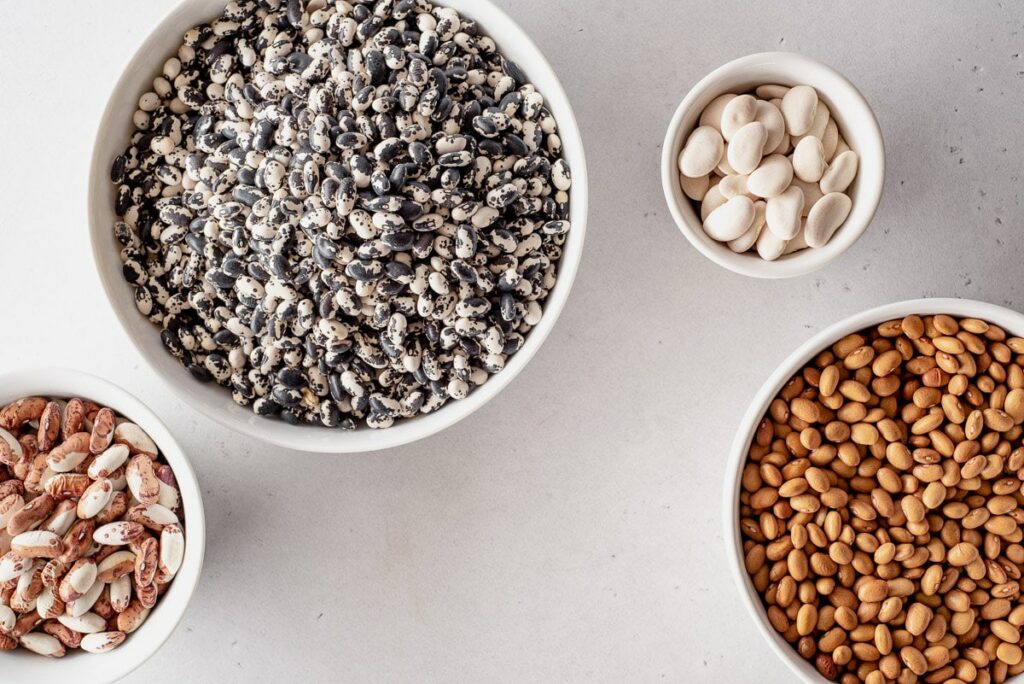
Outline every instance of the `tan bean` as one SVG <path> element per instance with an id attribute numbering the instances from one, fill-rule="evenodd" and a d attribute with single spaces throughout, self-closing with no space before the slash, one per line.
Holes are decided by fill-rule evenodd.
<path id="1" fill-rule="evenodd" d="M 912 646 L 904 646 L 900 651 L 900 657 L 903 663 L 915 674 L 919 676 L 924 675 L 928 670 L 928 665 L 927 660 L 922 652 Z"/>
<path id="2" fill-rule="evenodd" d="M 1024 340 L 983 321 L 937 315 L 908 317 L 847 336 L 823 352 L 784 386 L 759 425 L 743 477 L 744 564 L 768 604 L 771 623 L 807 659 L 818 659 L 831 676 L 849 684 L 924 681 L 999 682 L 1024 670 L 1020 645 L 1024 614 L 1020 591 L 1024 577 L 1024 461 Z"/>
<path id="3" fill-rule="evenodd" d="M 999 644 L 996 649 L 996 657 L 1004 663 L 1011 666 L 1015 666 L 1021 663 L 1024 654 L 1018 644 L 1004 643 Z"/>

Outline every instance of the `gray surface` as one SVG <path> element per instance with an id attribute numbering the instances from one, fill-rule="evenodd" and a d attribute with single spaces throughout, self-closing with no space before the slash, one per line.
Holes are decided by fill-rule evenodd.
<path id="1" fill-rule="evenodd" d="M 192 457 L 206 493 L 210 540 L 204 577 L 180 630 L 130 682 L 434 681 L 791 681 L 745 615 L 724 565 L 720 516 L 724 452 L 754 390 L 790 349 L 827 323 L 872 305 L 925 295 L 973 297 L 1020 308 L 1024 303 L 1021 277 L 1021 105 L 1024 86 L 1024 8 L 1014 3 L 860 2 L 822 11 L 820 3 L 498 0 L 545 51 L 573 99 L 587 146 L 592 181 L 589 242 L 577 284 L 560 324 L 532 365 L 501 397 L 460 425 L 418 445 L 374 455 L 330 458 L 290 454 L 229 434 L 170 397 L 121 335 L 92 270 L 85 230 L 85 173 L 94 127 L 123 64 L 174 0 L 0 1 L 0 86 L 0 188 L 0 314 L 4 320 L 3 368 L 56 363 L 95 371 L 141 395 L 164 417 Z M 686 90 L 708 71 L 738 55 L 778 48 L 804 52 L 830 63 L 858 85 L 875 108 L 887 140 L 889 171 L 882 207 L 864 239 L 823 273 L 769 284 L 736 276 L 703 259 L 677 232 L 663 204 L 657 165 L 664 128 Z"/>

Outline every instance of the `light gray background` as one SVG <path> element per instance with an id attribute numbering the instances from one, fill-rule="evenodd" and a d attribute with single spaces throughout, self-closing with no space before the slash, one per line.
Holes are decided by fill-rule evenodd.
<path id="1" fill-rule="evenodd" d="M 203 579 L 180 629 L 129 682 L 564 681 L 787 682 L 791 677 L 758 635 L 737 598 L 725 562 L 721 529 L 723 459 L 738 420 L 757 387 L 787 352 L 822 326 L 872 305 L 930 295 L 972 297 L 1019 308 L 1024 305 L 1021 222 L 1024 80 L 1024 6 L 1013 2 L 869 2 L 847 3 L 643 0 L 498 0 L 544 50 L 569 91 L 585 137 L 592 181 L 589 238 L 576 287 L 557 329 L 527 371 L 497 400 L 452 430 L 408 448 L 362 456 L 310 457 L 271 448 L 226 432 L 171 397 L 122 336 L 94 275 L 86 235 L 85 186 L 92 137 L 107 96 L 129 56 L 175 0 L 0 0 L 0 298 L 0 369 L 56 364 L 92 370 L 144 397 L 164 418 L 191 455 L 205 494 L 210 540 Z M 884 201 L 872 227 L 850 252 L 819 274 L 774 284 L 737 277 L 701 257 L 677 232 L 664 205 L 658 172 L 663 132 L 678 102 L 699 77 L 736 56 L 769 49 L 798 50 L 835 66 L 861 88 L 881 121 L 889 153 Z"/>

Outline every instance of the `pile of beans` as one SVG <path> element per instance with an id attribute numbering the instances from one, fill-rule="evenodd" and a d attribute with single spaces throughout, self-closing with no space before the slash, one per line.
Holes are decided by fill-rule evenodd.
<path id="1" fill-rule="evenodd" d="M 235 402 L 295 424 L 382 428 L 463 398 L 501 370 L 540 320 L 567 239 L 571 180 L 554 119 L 539 92 L 473 21 L 424 0 L 235 0 L 217 20 L 189 29 L 182 45 L 140 100 L 130 145 L 112 167 L 125 278 L 134 288 L 138 310 L 161 328 L 163 345 L 198 379 L 231 388 Z"/>
<path id="2" fill-rule="evenodd" d="M 706 235 L 740 254 L 752 250 L 768 262 L 803 249 L 824 247 L 847 219 L 853 204 L 846 192 L 857 176 L 859 157 L 847 145 L 829 109 L 812 86 L 801 85 L 790 87 L 769 84 L 757 87 L 753 93 L 740 94 L 728 93 L 715 98 L 702 112 L 698 126 L 689 137 L 679 157 L 681 188 L 690 199 L 700 203 L 700 213 Z"/>
<path id="3" fill-rule="evenodd" d="M 1024 341 L 984 321 L 939 315 L 891 321 L 844 338 L 820 354 L 784 386 L 756 431 L 742 475 L 740 510 L 745 564 L 774 628 L 827 678 L 845 683 L 924 682 L 999 682 L 1024 671 L 1021 645 L 1024 500 L 1024 446 Z"/>
<path id="4" fill-rule="evenodd" d="M 162 461 L 157 445 L 139 426 L 88 400 L 27 397 L 0 409 L 0 651 L 22 648 L 47 657 L 63 657 L 69 648 L 96 653 L 111 651 L 142 625 L 181 567 L 186 549 L 180 497 L 172 469 Z"/>

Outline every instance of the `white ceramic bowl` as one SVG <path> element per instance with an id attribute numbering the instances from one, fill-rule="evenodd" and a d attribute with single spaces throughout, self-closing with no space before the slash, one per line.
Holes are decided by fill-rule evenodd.
<path id="1" fill-rule="evenodd" d="M 776 654 L 787 663 L 800 680 L 808 684 L 820 684 L 827 681 L 818 674 L 814 666 L 799 655 L 771 626 L 765 609 L 744 566 L 744 556 L 739 526 L 739 497 L 741 489 L 741 475 L 756 428 L 766 413 L 771 402 L 787 381 L 818 354 L 846 335 L 913 314 L 925 315 L 948 314 L 953 316 L 978 318 L 997 325 L 1013 335 L 1024 336 L 1024 315 L 997 305 L 963 299 L 920 299 L 891 304 L 873 308 L 845 319 L 825 329 L 800 346 L 782 362 L 756 394 L 739 427 L 729 454 L 723 501 L 725 505 L 724 517 L 727 552 L 731 570 L 742 600 L 760 631 Z"/>
<path id="2" fill-rule="evenodd" d="M 0 406 L 26 396 L 58 397 L 62 398 L 83 397 L 109 407 L 137 424 L 151 436 L 175 474 L 182 499 L 186 545 L 183 564 L 170 586 L 141 627 L 129 636 L 120 647 L 106 654 L 92 654 L 79 650 L 71 651 L 62 659 L 48 659 L 20 649 L 3 654 L 0 679 L 5 682 L 74 682 L 78 684 L 107 684 L 123 677 L 137 668 L 160 649 L 182 619 L 200 577 L 205 548 L 205 520 L 201 492 L 189 461 L 161 420 L 139 400 L 124 390 L 104 380 L 81 372 L 62 369 L 41 369 L 14 372 L 0 376 Z"/>
<path id="3" fill-rule="evenodd" d="M 152 31 L 129 63 L 114 90 L 101 122 L 91 162 L 88 209 L 94 258 L 99 275 L 112 306 L 125 331 L 145 360 L 184 402 L 231 429 L 269 443 L 296 450 L 323 453 L 367 452 L 406 444 L 439 432 L 473 413 L 501 392 L 528 364 L 551 332 L 569 295 L 580 261 L 585 237 L 588 201 L 587 169 L 581 136 L 569 100 L 551 66 L 524 31 L 488 0 L 436 0 L 436 4 L 451 7 L 476 20 L 510 58 L 518 63 L 538 88 L 558 122 L 565 156 L 572 169 L 571 214 L 572 229 L 564 248 L 558 279 L 548 298 L 542 322 L 530 332 L 522 349 L 509 360 L 506 367 L 464 400 L 450 403 L 435 413 L 400 422 L 386 430 L 375 431 L 363 428 L 350 433 L 311 426 L 292 426 L 281 421 L 257 417 L 251 409 L 235 405 L 228 390 L 213 384 L 200 384 L 162 347 L 158 329 L 137 312 L 131 287 L 121 277 L 120 247 L 111 232 L 116 219 L 113 208 L 114 191 L 108 175 L 113 160 L 125 147 L 133 128 L 131 123 L 139 95 L 149 90 L 165 59 L 175 53 L 186 29 L 220 15 L 226 0 L 185 0 Z"/>
<path id="4" fill-rule="evenodd" d="M 771 52 L 742 57 L 719 68 L 700 81 L 683 100 L 671 122 L 663 145 L 662 164 L 663 189 L 671 212 L 679 228 L 694 247 L 717 264 L 742 275 L 773 279 L 800 276 L 821 268 L 852 246 L 867 228 L 879 204 L 883 187 L 885 160 L 883 140 L 878 122 L 864 97 L 848 80 L 831 68 L 798 53 Z M 736 254 L 727 245 L 716 242 L 704 233 L 699 213 L 680 188 L 679 154 L 703 111 L 712 100 L 722 94 L 748 92 L 763 84 L 809 85 L 815 88 L 830 110 L 848 144 L 860 157 L 858 176 L 848 191 L 853 201 L 851 214 L 825 247 L 799 251 L 772 262 L 763 261 L 755 252 Z"/>

